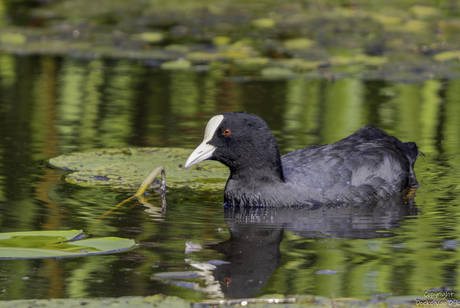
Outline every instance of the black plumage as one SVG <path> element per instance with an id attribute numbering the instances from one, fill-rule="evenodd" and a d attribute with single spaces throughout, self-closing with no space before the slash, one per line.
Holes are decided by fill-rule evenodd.
<path id="1" fill-rule="evenodd" d="M 414 172 L 414 164 L 419 153 L 416 144 L 412 142 L 404 143 L 369 124 L 348 137 L 331 144 L 303 148 L 280 157 L 276 140 L 265 122 L 255 115 L 238 112 L 236 113 L 225 113 L 211 119 L 206 127 L 205 140 L 191 155 L 186 164 L 186 168 L 205 159 L 217 160 L 230 168 L 230 175 L 225 188 L 224 202 L 230 205 L 249 205 L 284 206 L 366 202 L 377 200 L 397 194 L 407 189 L 418 185 Z"/>

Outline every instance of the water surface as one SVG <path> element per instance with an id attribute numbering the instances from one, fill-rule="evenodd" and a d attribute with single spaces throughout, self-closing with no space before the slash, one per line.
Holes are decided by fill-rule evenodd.
<path id="1" fill-rule="evenodd" d="M 219 297 L 243 297 L 277 293 L 286 294 L 311 294 L 332 297 L 371 297 L 381 295 L 414 295 L 423 297 L 425 290 L 442 287 L 457 291 L 459 283 L 459 212 L 460 80 L 427 80 L 415 83 L 395 83 L 382 80 L 366 80 L 350 77 L 336 80 L 316 79 L 264 79 L 219 67 L 202 66 L 183 71 L 166 71 L 149 62 L 120 60 L 83 60 L 42 56 L 28 57 L 0 54 L 0 232 L 81 229 L 95 236 L 116 236 L 135 239 L 140 245 L 134 250 L 112 255 L 36 260 L 0 260 L 0 299 L 107 297 L 164 294 L 180 296 L 188 300 Z M 209 118 L 219 112 L 245 111 L 257 114 L 266 120 L 276 137 L 283 154 L 302 147 L 336 141 L 371 123 L 404 141 L 415 141 L 425 155 L 416 162 L 416 174 L 421 184 L 413 200 L 396 197 L 373 205 L 318 209 L 314 211 L 266 209 L 227 209 L 222 205 L 223 191 L 168 190 L 166 214 L 162 217 L 156 208 L 147 208 L 139 204 L 114 212 L 94 227 L 97 218 L 130 194 L 72 186 L 62 181 L 63 171 L 47 168 L 43 160 L 60 154 L 103 147 L 134 146 L 178 147 L 194 149 L 201 141 L 204 128 Z M 152 204 L 161 205 L 160 198 L 153 192 L 148 196 Z"/>

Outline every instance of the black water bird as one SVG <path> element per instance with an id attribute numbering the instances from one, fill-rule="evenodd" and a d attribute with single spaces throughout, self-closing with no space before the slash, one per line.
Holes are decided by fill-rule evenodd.
<path id="1" fill-rule="evenodd" d="M 416 144 L 412 142 L 405 143 L 377 128 L 370 125 L 365 126 L 353 134 L 335 143 L 308 147 L 280 156 L 276 140 L 265 122 L 257 116 L 241 112 L 219 114 L 210 119 L 206 127 L 203 141 L 192 153 L 185 164 L 186 168 L 208 159 L 218 161 L 230 168 L 230 175 L 225 187 L 224 202 L 228 205 L 273 206 L 308 206 L 324 204 L 344 204 L 374 201 L 400 193 L 418 185 L 414 172 L 414 164 L 419 154 Z"/>

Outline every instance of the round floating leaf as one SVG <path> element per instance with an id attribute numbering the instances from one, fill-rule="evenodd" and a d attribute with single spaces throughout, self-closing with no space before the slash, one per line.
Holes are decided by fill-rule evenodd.
<path id="1" fill-rule="evenodd" d="M 186 60 L 178 60 L 176 61 L 168 61 L 161 64 L 161 68 L 165 70 L 183 70 L 190 69 L 192 65 L 192 64 L 190 61 Z"/>
<path id="2" fill-rule="evenodd" d="M 283 44 L 285 48 L 293 50 L 298 50 L 307 49 L 317 44 L 316 43 L 316 42 L 306 38 L 296 38 L 298 39 L 294 39 L 286 40 Z"/>
<path id="3" fill-rule="evenodd" d="M 460 59 L 460 51 L 458 50 L 455 50 L 451 51 L 447 51 L 436 54 L 433 58 L 437 61 L 445 61 L 456 60 Z"/>
<path id="4" fill-rule="evenodd" d="M 270 59 L 269 58 L 259 57 L 254 57 L 250 58 L 246 58 L 236 59 L 234 62 L 236 65 L 246 67 L 262 67 L 266 65 L 270 62 Z"/>
<path id="5" fill-rule="evenodd" d="M 70 231 L 42 231 L 22 232 L 0 233 L 0 259 L 14 259 L 37 258 L 64 257 L 70 257 L 112 253 L 117 252 L 124 251 L 135 246 L 135 240 L 112 237 L 84 239 L 80 240 L 84 235 L 82 230 L 72 230 Z"/>
<path id="6" fill-rule="evenodd" d="M 399 30 L 403 32 L 416 33 L 426 33 L 428 28 L 429 28 L 429 24 L 426 22 L 418 20 L 407 20 L 403 27 L 399 29 Z"/>
<path id="7" fill-rule="evenodd" d="M 136 34 L 132 35 L 132 37 L 133 39 L 145 41 L 151 43 L 155 43 L 159 42 L 164 39 L 162 38 L 164 37 L 162 33 L 154 32 L 148 32 L 144 33 Z"/>
<path id="8" fill-rule="evenodd" d="M 428 6 L 418 5 L 414 5 L 414 6 L 410 8 L 410 10 L 417 18 L 421 18 L 422 19 L 436 17 L 441 15 L 441 13 L 438 8 Z"/>
<path id="9" fill-rule="evenodd" d="M 380 22 L 381 24 L 390 26 L 402 24 L 403 20 L 402 18 L 395 16 L 389 16 L 385 14 L 374 13 L 373 16 L 373 18 Z"/>
<path id="10" fill-rule="evenodd" d="M 190 46 L 176 44 L 172 44 L 164 47 L 164 50 L 167 51 L 177 52 L 184 53 L 188 52 L 190 48 L 188 47 Z"/>
<path id="11" fill-rule="evenodd" d="M 159 166 L 163 166 L 166 171 L 166 181 L 168 187 L 182 187 L 198 189 L 223 189 L 229 174 L 228 169 L 220 163 L 209 161 L 202 162 L 198 167 L 194 166 L 190 169 L 185 169 L 183 165 L 190 154 L 192 150 L 177 148 L 115 148 L 73 153 L 59 156 L 51 159 L 47 162 L 52 166 L 58 168 L 78 171 L 65 176 L 66 181 L 80 186 L 105 188 L 128 191 L 135 191 L 152 170 Z"/>
<path id="12" fill-rule="evenodd" d="M 322 63 L 323 62 L 315 61 L 306 61 L 302 59 L 294 58 L 292 59 L 281 59 L 276 61 L 275 64 L 282 67 L 287 68 L 294 70 L 301 71 L 315 69 L 319 67 Z"/>
<path id="13" fill-rule="evenodd" d="M 220 58 L 221 57 L 220 55 L 215 53 L 201 52 L 191 52 L 186 55 L 187 59 L 194 61 L 203 62 L 203 61 L 207 62 L 214 61 Z"/>
<path id="14" fill-rule="evenodd" d="M 276 23 L 273 19 L 267 18 L 259 18 L 261 19 L 256 19 L 252 21 L 252 24 L 257 27 L 262 28 L 273 28 L 276 24 Z"/>
<path id="15" fill-rule="evenodd" d="M 286 68 L 268 67 L 270 68 L 265 68 L 261 70 L 261 75 L 265 77 L 272 78 L 283 78 L 292 77 L 294 74 L 292 70 Z"/>
<path id="16" fill-rule="evenodd" d="M 18 33 L 5 33 L 1 35 L 0 36 L 0 44 L 7 45 L 22 45 L 26 43 L 26 36 L 22 34 Z"/>
<path id="17" fill-rule="evenodd" d="M 353 63 L 353 58 L 344 56 L 334 56 L 330 58 L 329 61 L 332 65 L 347 65 Z"/>
<path id="18" fill-rule="evenodd" d="M 372 65 L 377 66 L 382 65 L 388 62 L 388 58 L 384 57 L 372 56 L 363 55 L 359 55 L 354 58 L 354 59 L 356 62 L 361 63 L 368 65 Z"/>
<path id="19" fill-rule="evenodd" d="M 69 241 L 83 235 L 83 230 L 70 230 L 68 231 L 34 231 L 18 232 L 14 232 L 0 233 L 0 240 L 7 240 L 15 238 L 24 237 L 35 237 L 39 236 L 43 238 L 46 237 L 53 237 L 55 242 Z"/>
<path id="20" fill-rule="evenodd" d="M 217 36 L 212 39 L 212 43 L 219 46 L 231 44 L 229 43 L 233 40 L 229 37 L 223 36 Z"/>

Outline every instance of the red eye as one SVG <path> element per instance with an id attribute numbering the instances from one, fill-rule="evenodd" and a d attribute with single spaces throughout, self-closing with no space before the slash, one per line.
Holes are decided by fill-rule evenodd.
<path id="1" fill-rule="evenodd" d="M 223 135 L 227 136 L 230 135 L 231 132 L 230 129 L 226 129 L 223 131 Z"/>

